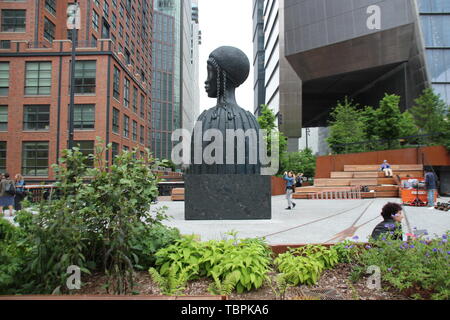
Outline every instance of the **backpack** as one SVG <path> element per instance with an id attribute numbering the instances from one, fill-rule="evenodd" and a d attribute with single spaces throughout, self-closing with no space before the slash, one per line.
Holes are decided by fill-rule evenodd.
<path id="1" fill-rule="evenodd" d="M 16 190 L 14 185 L 12 183 L 8 183 L 5 187 L 5 193 L 10 194 L 8 195 L 14 196 L 16 194 Z"/>

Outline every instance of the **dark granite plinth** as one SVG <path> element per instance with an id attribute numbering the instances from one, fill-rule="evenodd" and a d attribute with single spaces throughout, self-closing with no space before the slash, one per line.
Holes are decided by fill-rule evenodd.
<path id="1" fill-rule="evenodd" d="M 191 175 L 185 175 L 185 220 L 246 220 L 271 219 L 271 177 L 258 175 L 211 175 L 207 174 L 197 175 Z"/>

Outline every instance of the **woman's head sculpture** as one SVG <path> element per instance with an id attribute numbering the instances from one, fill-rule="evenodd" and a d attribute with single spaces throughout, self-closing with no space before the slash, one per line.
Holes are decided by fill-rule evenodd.
<path id="1" fill-rule="evenodd" d="M 260 157 L 258 152 L 259 140 L 259 125 L 254 115 L 237 105 L 235 97 L 235 89 L 245 82 L 248 77 L 250 69 L 250 62 L 244 52 L 234 47 L 224 46 L 218 48 L 211 53 L 207 62 L 208 77 L 205 83 L 205 88 L 209 98 L 217 98 L 217 105 L 203 112 L 198 118 L 192 134 L 191 145 L 191 165 L 188 173 L 195 174 L 260 174 L 261 170 Z M 205 134 L 214 134 L 210 139 L 204 139 Z M 245 135 L 242 139 L 236 137 L 241 133 Z M 230 136 L 230 131 L 234 132 L 236 136 Z M 208 154 L 206 161 L 202 155 Z"/>
<path id="2" fill-rule="evenodd" d="M 227 90 L 233 90 L 243 84 L 248 77 L 250 69 L 250 63 L 244 52 L 237 48 L 228 46 L 223 46 L 218 48 L 211 53 L 207 62 L 208 68 L 208 78 L 205 83 L 205 88 L 210 98 L 223 98 L 225 101 L 225 97 Z"/>

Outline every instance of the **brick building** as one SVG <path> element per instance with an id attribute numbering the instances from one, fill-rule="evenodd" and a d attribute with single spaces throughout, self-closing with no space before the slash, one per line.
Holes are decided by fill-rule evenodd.
<path id="1" fill-rule="evenodd" d="M 71 34 L 66 27 L 66 6 L 74 1 L 58 0 L 0 0 L 1 28 L 0 33 L 0 172 L 22 173 L 28 181 L 41 181 L 55 179 L 51 165 L 57 162 L 63 149 L 68 146 L 68 108 L 70 101 Z M 85 0 L 79 1 L 81 12 L 81 28 L 78 32 L 78 40 L 75 76 L 74 140 L 83 152 L 92 153 L 97 136 L 114 146 L 105 157 L 109 162 L 119 151 L 138 148 L 142 154 L 146 147 L 150 147 L 152 46 L 151 42 L 153 6 L 151 0 Z"/>

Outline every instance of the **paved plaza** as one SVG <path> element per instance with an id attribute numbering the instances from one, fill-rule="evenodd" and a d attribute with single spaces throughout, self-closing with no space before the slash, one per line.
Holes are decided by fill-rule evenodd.
<path id="1" fill-rule="evenodd" d="M 238 238 L 255 237 L 266 237 L 269 244 L 329 243 L 358 236 L 359 241 L 366 241 L 374 228 L 382 219 L 380 214 L 382 206 L 390 201 L 395 202 L 400 202 L 399 198 L 387 199 L 341 200 L 296 200 L 297 207 L 293 210 L 285 210 L 287 204 L 284 196 L 274 196 L 272 200 L 272 220 L 212 221 L 184 221 L 184 202 L 159 201 L 157 207 L 165 206 L 169 209 L 165 212 L 172 218 L 164 223 L 172 227 L 176 227 L 184 234 L 195 234 L 200 236 L 201 240 L 222 239 L 229 237 L 226 233 L 232 231 L 238 232 Z M 427 231 L 430 237 L 443 234 L 450 229 L 450 213 L 434 209 L 430 210 L 425 207 L 404 207 L 406 219 L 402 220 L 404 233 L 413 232 L 414 228 Z M 439 201 L 447 201 L 450 199 L 440 198 Z M 217 206 L 224 205 L 218 202 Z"/>
<path id="2" fill-rule="evenodd" d="M 380 214 L 382 206 L 390 201 L 395 202 L 401 202 L 398 198 L 387 199 L 343 200 L 295 200 L 297 207 L 293 210 L 285 210 L 287 204 L 284 196 L 274 196 L 272 200 L 272 220 L 194 221 L 184 221 L 184 202 L 160 201 L 157 205 L 153 205 L 153 210 L 163 206 L 167 207 L 166 213 L 170 216 L 169 220 L 164 222 L 167 226 L 178 228 L 182 234 L 188 235 L 193 234 L 198 235 L 202 241 L 230 238 L 227 232 L 236 231 L 238 238 L 257 237 L 266 237 L 269 244 L 274 245 L 281 244 L 330 243 L 358 236 L 359 241 L 366 241 L 374 228 L 382 219 Z M 427 230 L 429 237 L 440 236 L 450 229 L 450 213 L 434 209 L 430 210 L 425 207 L 412 207 L 404 206 L 406 220 L 402 220 L 404 233 L 414 232 L 415 228 L 420 231 Z M 439 198 L 440 202 L 449 201 L 449 198 Z M 4 217 L 12 222 L 14 218 Z"/>

